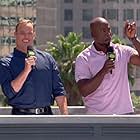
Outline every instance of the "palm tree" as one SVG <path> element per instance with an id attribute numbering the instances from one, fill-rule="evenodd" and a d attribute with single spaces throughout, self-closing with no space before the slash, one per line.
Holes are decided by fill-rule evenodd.
<path id="1" fill-rule="evenodd" d="M 73 32 L 71 32 L 65 37 L 62 35 L 60 35 L 56 36 L 57 40 L 57 42 L 56 44 L 52 42 L 47 42 L 48 46 L 46 50 L 47 51 L 51 53 L 57 62 L 59 67 L 61 76 L 67 93 L 68 100 L 68 104 L 71 105 L 82 105 L 83 103 L 77 87 L 76 84 L 74 76 L 74 72 L 75 60 L 78 54 L 88 46 L 88 44 L 83 42 L 81 42 L 81 34 L 77 34 Z"/>

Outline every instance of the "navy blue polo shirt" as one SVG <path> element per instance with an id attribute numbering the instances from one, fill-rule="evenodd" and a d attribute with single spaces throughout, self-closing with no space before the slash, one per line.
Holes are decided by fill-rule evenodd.
<path id="1" fill-rule="evenodd" d="M 23 70 L 25 65 L 25 62 L 26 54 L 14 48 L 14 52 L 10 55 L 1 59 L 0 64 L 0 81 L 2 88 L 3 92 L 8 99 L 8 102 L 11 106 L 19 108 L 34 108 L 41 107 L 50 106 L 53 100 L 56 96 L 60 96 L 65 95 L 65 91 L 61 80 L 59 71 L 56 63 L 52 56 L 46 52 L 45 52 L 35 49 L 36 56 L 37 58 L 35 67 L 32 70 L 29 74 L 24 84 L 21 89 L 18 93 L 15 93 L 11 86 L 11 81 L 15 79 Z"/>

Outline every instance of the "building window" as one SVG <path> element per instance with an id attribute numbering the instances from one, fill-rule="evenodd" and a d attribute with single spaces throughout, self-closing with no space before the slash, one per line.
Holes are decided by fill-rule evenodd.
<path id="1" fill-rule="evenodd" d="M 137 29 L 137 34 L 140 38 L 140 26 L 138 26 Z"/>
<path id="2" fill-rule="evenodd" d="M 103 17 L 111 20 L 118 20 L 118 9 L 107 9 L 103 10 Z"/>
<path id="3" fill-rule="evenodd" d="M 114 2 L 119 3 L 119 0 L 107 0 L 107 2 Z"/>
<path id="4" fill-rule="evenodd" d="M 0 20 L 1 26 L 9 26 L 9 22 L 8 17 L 0 17 Z"/>
<path id="5" fill-rule="evenodd" d="M 86 39 L 91 39 L 91 35 L 90 28 L 88 27 L 84 27 L 82 28 L 83 38 Z"/>
<path id="6" fill-rule="evenodd" d="M 72 9 L 65 9 L 64 12 L 64 20 L 67 21 L 72 21 L 73 19 L 73 13 Z"/>
<path id="7" fill-rule="evenodd" d="M 136 75 L 135 73 L 136 77 L 135 75 L 136 78 L 140 78 L 140 68 L 138 67 L 136 67 Z"/>
<path id="8" fill-rule="evenodd" d="M 123 10 L 124 14 L 123 12 L 123 17 L 124 21 L 127 20 L 131 20 L 132 19 L 133 21 L 134 17 L 134 10 L 132 9 L 125 9 Z"/>
<path id="9" fill-rule="evenodd" d="M 36 4 L 36 0 L 0 0 L 0 5 L 3 6 L 30 6 L 30 7 Z"/>
<path id="10" fill-rule="evenodd" d="M 82 0 L 83 3 L 93 3 L 93 0 Z"/>
<path id="11" fill-rule="evenodd" d="M 134 0 L 124 0 L 124 3 L 128 3 L 129 2 L 134 3 Z"/>
<path id="12" fill-rule="evenodd" d="M 0 2 L 0 6 L 8 6 L 8 1 L 6 0 L 1 0 Z"/>
<path id="13" fill-rule="evenodd" d="M 83 9 L 83 21 L 88 21 L 92 20 L 93 14 L 93 10 L 91 9 Z"/>
<path id="14" fill-rule="evenodd" d="M 64 0 L 64 3 L 73 3 L 73 0 Z"/>
<path id="15" fill-rule="evenodd" d="M 119 3 L 119 0 L 102 0 L 103 3 L 110 2 L 114 2 Z"/>
<path id="16" fill-rule="evenodd" d="M 4 36 L 0 37 L 0 44 L 3 45 L 7 45 L 12 46 L 10 45 L 15 45 L 15 37 L 9 36 Z"/>
<path id="17" fill-rule="evenodd" d="M 137 20 L 140 20 L 140 9 L 137 9 L 137 14 L 136 17 L 137 15 Z"/>
<path id="18" fill-rule="evenodd" d="M 68 32 L 73 32 L 73 27 L 71 26 L 67 26 L 65 27 L 64 28 L 64 36 L 66 36 L 70 33 Z"/>
<path id="19" fill-rule="evenodd" d="M 111 27 L 111 30 L 113 34 L 118 35 L 118 27 Z"/>
<path id="20" fill-rule="evenodd" d="M 9 22 L 10 26 L 15 26 L 17 24 L 18 18 L 16 17 L 9 17 Z"/>

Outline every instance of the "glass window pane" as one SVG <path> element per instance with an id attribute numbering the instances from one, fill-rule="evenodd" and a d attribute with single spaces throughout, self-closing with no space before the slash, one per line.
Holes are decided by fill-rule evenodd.
<path id="1" fill-rule="evenodd" d="M 83 0 L 83 3 L 93 3 L 93 0 Z"/>
<path id="2" fill-rule="evenodd" d="M 16 0 L 9 0 L 9 1 L 8 5 L 11 6 L 16 6 Z"/>
<path id="3" fill-rule="evenodd" d="M 114 2 L 119 3 L 119 0 L 102 0 L 103 3 L 110 2 Z"/>
<path id="4" fill-rule="evenodd" d="M 128 3 L 129 2 L 134 3 L 134 0 L 124 0 L 124 3 Z"/>
<path id="5" fill-rule="evenodd" d="M 140 20 L 140 9 L 137 9 L 137 20 Z"/>
<path id="6" fill-rule="evenodd" d="M 133 9 L 124 9 L 123 18 L 124 20 L 128 20 L 132 19 L 133 21 L 134 17 L 134 13 Z"/>
<path id="7" fill-rule="evenodd" d="M 73 0 L 64 0 L 64 3 L 73 3 Z"/>
<path id="8" fill-rule="evenodd" d="M 93 14 L 93 10 L 91 9 L 83 9 L 83 21 L 88 21 L 92 20 Z"/>
<path id="9" fill-rule="evenodd" d="M 118 35 L 118 27 L 111 27 L 111 30 L 113 34 Z"/>
<path id="10" fill-rule="evenodd" d="M 140 36 L 140 27 L 138 25 L 137 30 L 137 35 Z"/>
<path id="11" fill-rule="evenodd" d="M 8 6 L 8 0 L 0 0 L 0 6 Z"/>
<path id="12" fill-rule="evenodd" d="M 89 27 L 84 27 L 82 28 L 83 38 L 86 39 L 90 39 L 91 38 L 91 34 L 90 29 Z"/>
<path id="13" fill-rule="evenodd" d="M 64 28 L 64 35 L 66 36 L 70 33 L 68 32 L 73 32 L 73 27 L 71 26 L 67 26 L 65 27 Z"/>
<path id="14" fill-rule="evenodd" d="M 111 20 L 118 20 L 118 9 L 107 9 L 103 10 L 103 17 Z"/>
<path id="15" fill-rule="evenodd" d="M 73 20 L 73 13 L 72 9 L 65 9 L 64 12 L 64 19 L 65 21 L 69 21 Z"/>
<path id="16" fill-rule="evenodd" d="M 106 0 L 109 2 L 114 2 L 118 3 L 120 1 L 118 0 Z"/>
<path id="17" fill-rule="evenodd" d="M 4 26 L 9 26 L 9 21 L 8 17 L 1 17 L 1 25 Z"/>
<path id="18" fill-rule="evenodd" d="M 17 17 L 9 17 L 9 23 L 11 26 L 15 26 L 17 23 Z"/>

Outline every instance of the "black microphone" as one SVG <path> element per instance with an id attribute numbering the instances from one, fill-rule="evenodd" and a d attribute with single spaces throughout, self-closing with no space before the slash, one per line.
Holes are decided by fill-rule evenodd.
<path id="1" fill-rule="evenodd" d="M 116 57 L 116 55 L 113 47 L 111 46 L 109 46 L 107 50 L 107 58 L 112 61 L 115 61 Z M 112 70 L 110 72 L 112 75 Z"/>
<path id="2" fill-rule="evenodd" d="M 36 55 L 34 50 L 32 46 L 27 46 L 27 53 L 26 57 L 29 58 L 27 57 L 35 56 Z M 32 66 L 32 69 L 35 69 L 35 66 Z"/>

